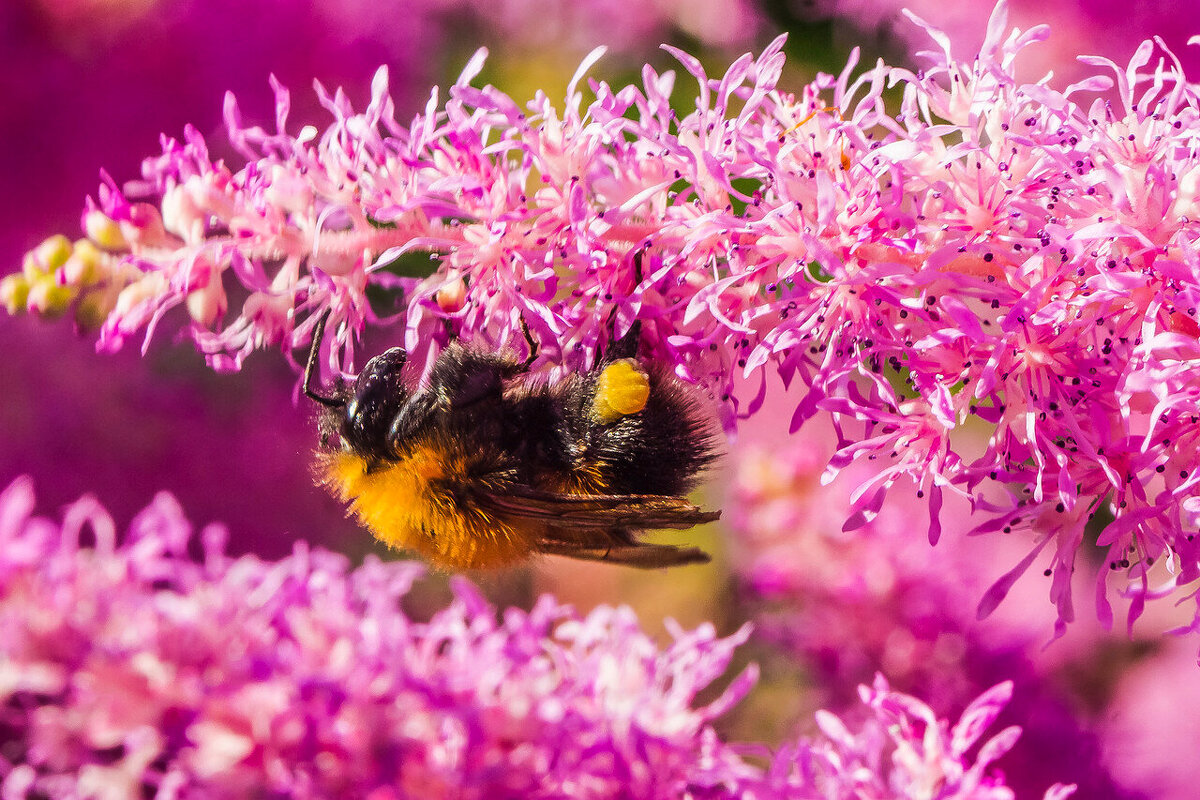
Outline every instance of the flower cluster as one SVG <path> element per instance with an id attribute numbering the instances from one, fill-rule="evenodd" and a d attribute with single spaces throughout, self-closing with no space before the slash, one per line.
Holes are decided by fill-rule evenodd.
<path id="1" fill-rule="evenodd" d="M 737 454 L 729 510 L 732 557 L 741 592 L 752 610 L 757 635 L 808 666 L 828 696 L 847 695 L 879 669 L 895 686 L 948 706 L 959 704 L 977 689 L 964 680 L 963 662 L 975 646 L 976 608 L 991 583 L 1019 553 L 1021 541 L 966 539 L 961 528 L 949 530 L 933 558 L 928 542 L 912 535 L 914 517 L 922 512 L 912 492 L 901 493 L 871 521 L 847 532 L 841 528 L 852 512 L 847 489 L 870 479 L 870 464 L 854 463 L 831 486 L 820 485 L 829 452 L 804 434 L 796 434 L 784 448 L 747 448 Z M 991 619 L 986 632 L 997 647 L 1020 649 L 1047 636 L 1052 618 L 1048 608 L 1013 598 L 1019 613 Z M 961 508 L 949 508 L 949 517 L 965 517 Z"/>
<path id="2" fill-rule="evenodd" d="M 454 584 L 454 600 L 425 623 L 408 618 L 397 604 L 423 570 L 417 563 L 370 561 L 351 572 L 342 556 L 298 547 L 293 555 L 275 563 L 225 556 L 220 528 L 201 531 L 202 562 L 188 559 L 193 530 L 170 495 L 158 495 L 119 545 L 112 521 L 96 501 L 85 498 L 67 509 L 62 525 L 32 516 L 33 489 L 21 479 L 0 496 L 0 725 L 6 745 L 0 757 L 4 796 L 208 797 L 283 796 L 296 797 L 681 797 L 696 780 L 719 786 L 756 773 L 717 739 L 709 724 L 753 685 L 753 670 L 746 671 L 709 704 L 695 708 L 695 695 L 724 673 L 743 633 L 722 639 L 708 626 L 689 632 L 677 631 L 664 649 L 643 633 L 630 609 L 602 607 L 582 617 L 544 596 L 530 612 L 507 609 L 501 618 L 465 580 Z"/>
<path id="3" fill-rule="evenodd" d="M 1013 800 L 1014 794 L 990 766 L 1008 752 L 1020 735 L 1020 728 L 1008 727 L 986 740 L 983 732 L 992 725 L 1012 696 L 1012 683 L 1000 683 L 974 699 L 954 725 L 938 718 L 929 706 L 914 697 L 892 690 L 882 677 L 877 677 L 872 687 L 860 686 L 860 697 L 872 715 L 862 729 L 854 733 L 836 715 L 819 711 L 816 720 L 823 736 L 815 740 L 800 740 L 794 748 L 782 748 L 776 756 L 768 777 L 775 795 L 802 800 L 838 800 L 851 797 L 872 800 L 935 798 L 942 800 Z M 1044 800 L 1063 800 L 1074 793 L 1074 786 L 1056 784 L 1045 791 Z"/>
<path id="4" fill-rule="evenodd" d="M 1082 796 L 1122 800 L 1140 799 L 1141 781 L 1118 783 L 1101 759 L 1101 727 L 1080 701 L 1081 665 L 1129 658 L 1126 637 L 1100 635 L 1099 625 L 1077 625 L 1049 652 L 1039 653 L 1051 628 L 1053 609 L 1044 602 L 1044 576 L 1026 578 L 990 619 L 977 620 L 977 608 L 988 588 L 1024 550 L 1029 535 L 965 537 L 970 520 L 963 503 L 952 497 L 945 510 L 949 525 L 934 557 L 925 539 L 911 535 L 921 501 L 911 492 L 901 493 L 868 522 L 850 531 L 843 530 L 853 488 L 871 477 L 871 465 L 860 462 L 848 466 L 831 485 L 820 485 L 830 443 L 816 441 L 812 425 L 781 446 L 741 448 L 736 457 L 728 520 L 732 534 L 731 553 L 741 597 L 755 627 L 755 636 L 810 678 L 825 709 L 853 713 L 857 687 L 881 671 L 894 689 L 918 696 L 935 709 L 957 709 L 1002 679 L 1013 685 L 1015 701 L 1006 710 L 1008 720 L 1020 720 L 1024 733 L 1002 762 L 1009 787 L 1020 796 L 1033 796 L 1055 779 L 1076 782 Z M 762 432 L 762 424 L 750 423 L 747 438 Z M 1119 762 L 1139 766 L 1143 760 L 1130 757 Z"/>
<path id="5" fill-rule="evenodd" d="M 9 307 L 66 308 L 66 296 L 33 304 L 45 275 L 97 302 L 80 306 L 88 320 L 105 313 L 98 344 L 111 350 L 183 305 L 199 348 L 216 368 L 235 368 L 256 347 L 305 348 L 317 314 L 329 309 L 333 339 L 321 361 L 335 371 L 352 369 L 355 337 L 367 322 L 394 322 L 411 361 L 426 367 L 449 336 L 507 348 L 523 319 L 558 372 L 590 364 L 605 338 L 641 318 L 646 349 L 718 394 L 727 423 L 758 408 L 770 372 L 809 388 L 795 409 L 793 428 L 820 413 L 834 416 L 840 433 L 833 472 L 862 457 L 885 465 L 855 501 L 859 519 L 871 516 L 900 477 L 915 481 L 931 512 L 929 539 L 937 540 L 944 492 L 963 494 L 984 517 L 976 532 L 1032 528 L 1038 538 L 993 599 L 1038 557 L 1049 562 L 1060 619 L 1073 619 L 1070 583 L 1090 521 L 1109 522 L 1098 543 L 1107 553 L 1097 592 L 1100 615 L 1111 618 L 1106 585 L 1118 578 L 1136 620 L 1146 600 L 1200 577 L 1200 469 L 1200 322 L 1200 266 L 1194 208 L 1200 185 L 1197 124 L 1200 98 L 1168 51 L 1152 66 L 1155 44 L 1146 42 L 1126 68 L 1092 57 L 1093 75 L 1065 89 L 1016 82 L 1012 66 L 1023 48 L 1048 36 L 1044 28 L 1006 34 L 1006 5 L 999 3 L 978 59 L 956 62 L 942 33 L 926 28 L 940 49 L 921 73 L 879 64 L 855 76 L 856 55 L 840 76 L 821 75 L 794 95 L 779 89 L 782 39 L 711 80 L 693 56 L 670 50 L 700 85 L 693 112 L 679 118 L 671 104 L 676 75 L 644 68 L 642 86 L 592 82 L 588 106 L 579 85 L 599 54 L 585 59 L 560 110 L 541 94 L 524 108 L 493 87 L 474 88 L 484 54 L 472 60 L 443 103 L 436 91 L 409 125 L 397 121 L 382 69 L 360 114 L 341 93 L 320 95 L 335 120 L 326 130 L 287 131 L 288 92 L 278 85 L 275 131 L 243 125 L 233 99 L 225 105 L 231 142 L 247 161 L 238 169 L 214 160 L 195 129 L 144 163 L 142 178 L 120 186 L 108 180 L 83 217 L 100 264 L 76 281 L 57 247 L 32 255 L 33 267 L 2 287 Z M 982 453 L 960 445 L 958 434 L 972 420 L 992 430 Z M 1115 102 L 1085 99 L 1116 84 Z M 885 107 L 887 89 L 902 99 L 895 114 Z"/>
<path id="6" fill-rule="evenodd" d="M 1174 4 L 1143 3 L 1134 5 L 1108 0 L 1081 0 L 1069 3 L 1047 3 L 1036 0 L 1009 0 L 1010 19 L 1021 27 L 1049 23 L 1056 35 L 1024 54 L 1017 73 L 1028 78 L 1051 71 L 1064 85 L 1088 76 L 1090 67 L 1077 61 L 1079 42 L 1085 42 L 1115 60 L 1127 60 L 1143 40 L 1159 34 L 1190 69 L 1200 66 L 1200 55 L 1183 48 L 1195 31 L 1192 9 Z M 987 3 L 950 5 L 932 0 L 814 0 L 795 11 L 801 18 L 833 20 L 854 30 L 858 36 L 875 37 L 894 48 L 920 50 L 928 45 L 924 31 L 908 23 L 904 15 L 905 9 L 925 19 L 934 19 L 960 53 L 974 52 L 981 44 L 992 5 Z"/>
<path id="7" fill-rule="evenodd" d="M 68 508 L 61 523 L 34 516 L 30 481 L 18 480 L 0 495 L 0 724 L 6 744 L 0 756 L 0 791 L 6 797 L 420 797 L 688 797 L 833 798 L 859 785 L 868 797 L 944 797 L 988 799 L 1012 797 L 991 765 L 1019 734 L 1008 728 L 973 754 L 973 747 L 1010 695 L 1003 685 L 982 696 L 952 729 L 917 700 L 878 686 L 863 695 L 875 720 L 854 736 L 830 714 L 820 716 L 823 738 L 801 740 L 777 754 L 768 772 L 752 766 L 713 732 L 712 720 L 739 701 L 755 680 L 752 667 L 704 706 L 694 706 L 696 696 L 724 673 L 745 632 L 722 639 L 708 625 L 691 632 L 672 630 L 673 641 L 662 649 L 641 631 L 630 609 L 601 607 L 582 617 L 544 596 L 529 613 L 510 608 L 500 617 L 466 581 L 455 581 L 453 602 L 422 623 L 397 605 L 423 570 L 414 563 L 369 561 L 351 572 L 342 556 L 303 548 L 276 563 L 224 555 L 222 530 L 210 525 L 198 537 L 171 496 L 159 494 L 119 543 L 113 522 L 96 500 L 83 499 Z M 188 558 L 190 544 L 204 551 L 199 561 Z"/>
<path id="8" fill-rule="evenodd" d="M 502 55 L 490 65 L 494 73 L 528 84 L 536 76 L 558 73 L 603 41 L 624 69 L 635 69 L 661 42 L 683 40 L 723 60 L 744 50 L 762 31 L 762 15 L 752 0 L 629 3 L 613 0 L 306 0 L 301 14 L 292 0 L 24 0 L 0 5 L 0 94 L 5 95 L 4 147 L 0 154 L 0 194 L 19 198 L 0 229 L 0 261 L 6 271 L 50 224 L 63 229 L 78 212 L 78 199 L 94 187 L 96 171 L 103 164 L 125 176 L 135 168 L 160 130 L 178 131 L 189 121 L 205 132 L 219 124 L 219 92 L 231 88 L 255 110 L 268 108 L 270 92 L 264 77 L 271 73 L 290 86 L 307 86 L 317 76 L 328 85 L 348 86 L 355 97 L 381 62 L 390 65 L 390 93 L 401 108 L 417 108 L 433 84 L 444 80 L 481 42 L 500 47 Z M 294 96 L 292 119 L 319 122 L 324 114 L 311 91 Z M 162 64 L 188 63 L 187 80 Z M 121 108 L 153 109 L 153 113 L 123 114 Z"/>

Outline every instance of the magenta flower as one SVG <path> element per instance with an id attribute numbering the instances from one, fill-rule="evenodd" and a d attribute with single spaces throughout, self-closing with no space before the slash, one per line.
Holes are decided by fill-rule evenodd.
<path id="1" fill-rule="evenodd" d="M 1082 796 L 1107 800 L 1140 800 L 1141 795 L 1115 781 L 1102 760 L 1097 721 L 1082 704 L 1080 665 L 1129 658 L 1130 646 L 1124 637 L 1102 636 L 1097 625 L 1076 625 L 1052 649 L 1042 650 L 1052 626 L 1053 610 L 1043 599 L 1049 576 L 1027 576 L 998 611 L 987 620 L 976 620 L 976 609 L 988 586 L 1024 551 L 1029 535 L 966 537 L 971 517 L 962 498 L 950 497 L 945 510 L 948 526 L 935 552 L 924 538 L 911 535 L 923 501 L 902 484 L 886 506 L 852 530 L 843 530 L 855 486 L 869 485 L 875 464 L 862 460 L 848 465 L 831 485 L 821 485 L 830 444 L 813 440 L 819 426 L 810 426 L 780 447 L 742 447 L 736 457 L 728 520 L 732 529 L 731 555 L 741 597 L 760 641 L 769 645 L 813 682 L 813 694 L 831 711 L 855 713 L 857 687 L 881 672 L 893 688 L 917 696 L 937 711 L 959 709 L 1000 680 L 1011 683 L 1015 699 L 1005 711 L 1005 722 L 1019 721 L 1024 734 L 1000 761 L 1008 787 L 1022 797 L 1035 797 L 1055 780 L 1076 783 Z M 771 434 L 765 421 L 751 421 L 746 438 Z"/>
<path id="2" fill-rule="evenodd" d="M 699 0 L 689 3 L 626 3 L 614 0 L 309 0 L 299 9 L 291 0 L 146 0 L 107 2 L 72 0 L 21 0 L 0 5 L 0 90 L 7 99 L 0 115 L 0 190 L 16 199 L 0 232 L 0 260 L 10 265 L 52 225 L 64 228 L 77 214 L 79 197 L 92 189 L 99 166 L 125 174 L 134 169 L 161 130 L 179 131 L 187 121 L 207 132 L 220 124 L 220 93 L 231 88 L 256 111 L 267 107 L 271 94 L 265 78 L 272 73 L 289 85 L 308 87 L 315 76 L 327 84 L 365 88 L 381 62 L 390 65 L 392 97 L 406 113 L 421 107 L 431 85 L 441 80 L 482 42 L 499 50 L 500 71 L 571 63 L 600 43 L 608 44 L 633 69 L 661 42 L 682 38 L 722 52 L 745 49 L 762 29 L 751 0 Z M 308 91 L 296 97 L 292 118 L 306 123 L 321 119 L 322 110 Z M 153 113 L 123 114 L 123 108 L 153 109 Z"/>
<path id="3" fill-rule="evenodd" d="M 662 649 L 641 631 L 630 609 L 602 607 L 582 617 L 544 596 L 529 613 L 510 608 L 500 617 L 466 581 L 454 583 L 455 600 L 425 623 L 409 619 L 397 604 L 423 570 L 416 564 L 373 560 L 351 572 L 344 557 L 298 545 L 294 555 L 274 563 L 223 555 L 224 530 L 211 525 L 199 535 L 203 561 L 188 560 L 193 530 L 172 497 L 162 493 L 135 521 L 119 545 L 112 521 L 96 500 L 83 499 L 68 508 L 61 524 L 32 516 L 33 496 L 29 481 L 20 479 L 0 495 L 0 725 L 6 744 L 0 756 L 3 797 L 153 796 L 158 797 L 682 797 L 689 789 L 730 785 L 758 774 L 716 738 L 710 723 L 751 688 L 755 674 L 750 668 L 706 705 L 694 705 L 696 694 L 724 673 L 745 631 L 722 640 L 709 625 L 692 632 L 672 630 L 674 641 Z"/>
<path id="4" fill-rule="evenodd" d="M 212 524 L 198 536 L 204 559 L 191 561 L 192 527 L 170 495 L 160 494 L 119 542 L 112 521 L 97 501 L 86 498 L 67 508 L 61 524 L 34 516 L 31 482 L 20 479 L 0 494 L 0 705 L 6 745 L 0 756 L 0 790 L 7 798 L 109 796 L 252 796 L 410 798 L 836 798 L 855 786 L 864 798 L 1011 798 L 992 762 L 1011 746 L 1020 729 L 1009 728 L 975 748 L 1011 693 L 1005 684 L 983 694 L 952 728 L 916 699 L 890 691 L 881 680 L 862 696 L 875 720 L 855 735 L 831 715 L 818 717 L 824 736 L 780 750 L 767 773 L 753 767 L 716 736 L 711 723 L 755 684 L 751 666 L 706 705 L 694 706 L 696 695 L 724 672 L 746 631 L 719 639 L 711 626 L 672 632 L 673 642 L 659 649 L 627 608 L 601 607 L 583 617 L 544 596 L 529 613 L 509 608 L 501 617 L 464 581 L 454 582 L 455 599 L 426 622 L 414 621 L 396 606 L 422 572 L 420 565 L 372 560 L 350 572 L 344 557 L 303 547 L 277 562 L 224 556 L 224 531 Z M 1067 796 L 1058 786 L 1047 798 Z"/>
<path id="5" fill-rule="evenodd" d="M 1186 640 L 1166 643 L 1143 662 L 1123 671 L 1115 696 L 1105 709 L 1104 729 L 1105 753 L 1108 768 L 1128 785 L 1139 787 L 1147 797 L 1157 800 L 1189 800 L 1195 796 L 1197 783 L 1200 779 L 1200 765 L 1193 756 L 1200 746 L 1200 727 L 1195 710 L 1200 706 L 1200 688 L 1196 680 L 1197 663 L 1194 649 Z"/>
<path id="6" fill-rule="evenodd" d="M 983 637 L 995 651 L 1022 650 L 1045 642 L 1054 616 L 1038 586 L 1018 594 L 983 628 L 976 621 L 976 608 L 988 587 L 1023 552 L 1022 536 L 967 539 L 964 524 L 950 529 L 934 551 L 923 537 L 912 536 L 914 519 L 920 516 L 922 502 L 908 486 L 868 521 L 848 531 L 841 528 L 853 512 L 850 496 L 855 486 L 867 484 L 874 475 L 871 462 L 854 462 L 833 485 L 821 485 L 829 448 L 813 442 L 808 431 L 793 436 L 785 448 L 744 448 L 736 455 L 728 521 L 732 530 L 731 556 L 742 596 L 749 604 L 757 635 L 808 667 L 828 699 L 853 696 L 857 686 L 881 671 L 900 690 L 916 692 L 940 708 L 956 707 L 986 687 L 973 685 L 963 674 L 963 660 Z M 968 519 L 966 505 L 953 502 L 946 515 L 952 519 Z M 1061 659 L 1066 647 L 1080 648 L 1074 637 L 1053 651 Z"/>
<path id="7" fill-rule="evenodd" d="M 355 338 L 366 323 L 392 323 L 414 362 L 426 366 L 451 334 L 499 348 L 519 340 L 518 319 L 525 319 L 557 372 L 591 364 L 612 320 L 618 333 L 640 317 L 648 349 L 720 396 L 726 423 L 757 410 L 763 391 L 734 389 L 734 377 L 798 379 L 810 390 L 795 410 L 794 427 L 817 414 L 831 414 L 841 432 L 833 472 L 862 457 L 887 464 L 856 501 L 857 520 L 873 514 L 897 479 L 910 478 L 924 491 L 934 541 L 945 491 L 958 493 L 983 517 L 975 532 L 1029 528 L 1037 535 L 1028 553 L 988 596 L 986 611 L 1033 562 L 1048 562 L 1061 626 L 1075 617 L 1070 583 L 1090 521 L 1113 517 L 1098 540 L 1108 564 L 1098 577 L 1098 613 L 1110 620 L 1107 585 L 1115 581 L 1137 619 L 1146 601 L 1200 577 L 1200 545 L 1190 538 L 1200 519 L 1200 369 L 1200 260 L 1193 245 L 1197 95 L 1168 50 L 1151 66 L 1156 45 L 1147 41 L 1126 68 L 1093 57 L 1091 77 L 1062 91 L 1016 81 L 1012 70 L 1024 47 L 1047 36 L 1045 28 L 1006 34 L 1006 6 L 998 4 L 977 59 L 954 61 L 942 33 L 927 29 L 940 51 L 917 73 L 880 64 L 855 76 L 856 54 L 839 77 L 823 75 L 794 95 L 780 90 L 781 39 L 712 80 L 687 53 L 671 50 L 701 87 L 693 112 L 679 119 L 669 104 L 676 75 L 645 68 L 641 87 L 590 83 L 596 99 L 586 106 L 579 85 L 598 52 L 584 61 L 560 110 L 542 95 L 524 107 L 492 87 L 473 88 L 483 53 L 471 61 L 443 105 L 437 91 L 410 124 L 395 120 L 383 69 L 361 114 L 339 93 L 320 95 L 335 121 L 324 130 L 287 130 L 288 92 L 278 85 L 275 131 L 244 126 L 232 98 L 225 106 L 230 138 L 245 164 L 215 162 L 195 129 L 144 163 L 142 179 L 120 186 L 109 180 L 83 217 L 88 240 L 47 242 L 2 289 L 9 306 L 103 319 L 99 346 L 113 350 L 135 335 L 149 337 L 175 308 L 214 367 L 227 370 L 261 347 L 305 348 L 317 313 L 331 310 L 330 369 L 352 371 Z M 993 430 L 982 454 L 961 449 L 957 432 L 972 417 Z M 1116 84 L 1118 102 L 1088 104 L 1088 95 Z M 903 97 L 898 112 L 887 111 L 882 92 L 891 85 Z M 372 308 L 367 288 L 392 295 Z"/>
<path id="8" fill-rule="evenodd" d="M 1200 65 L 1200 57 L 1185 46 L 1189 37 L 1195 33 L 1193 7 L 1167 2 L 1128 3 L 1111 0 L 1078 0 L 1068 3 L 1047 3 L 1036 0 L 1009 0 L 1010 19 L 1021 28 L 1050 23 L 1056 36 L 1031 49 L 1018 66 L 1018 75 L 1026 79 L 1054 72 L 1053 85 L 1065 86 L 1088 76 L 1089 67 L 1077 61 L 1079 42 L 1087 42 L 1092 54 L 1104 55 L 1118 61 L 1127 61 L 1142 41 L 1158 34 L 1174 49 L 1190 70 Z M 831 18 L 843 28 L 883 37 L 883 42 L 919 51 L 928 46 L 927 38 L 905 18 L 905 10 L 934 23 L 946 33 L 959 55 L 974 53 L 979 48 L 992 7 L 985 3 L 940 3 L 935 0 L 815 0 L 810 3 L 792 5 L 797 15 L 808 19 Z"/>
<path id="9" fill-rule="evenodd" d="M 974 699 L 954 725 L 938 718 L 928 706 L 914 697 L 892 690 L 881 676 L 872 687 L 860 686 L 860 696 L 869 713 L 868 720 L 857 733 L 830 712 L 818 712 L 816 720 L 822 735 L 818 739 L 802 740 L 778 752 L 769 773 L 770 793 L 749 794 L 753 797 L 785 797 L 797 800 L 927 800 L 1011 800 L 1015 796 L 991 765 L 1015 744 L 1021 729 L 1011 726 L 985 739 L 984 732 L 993 724 L 1012 695 L 1012 683 L 1000 683 Z M 1043 800 L 1062 800 L 1072 795 L 1075 787 L 1056 784 L 1046 791 Z"/>
<path id="10" fill-rule="evenodd" d="M 875 720 L 855 735 L 829 714 L 818 717 L 824 736 L 783 749 L 766 773 L 742 760 L 743 748 L 722 743 L 710 724 L 751 689 L 756 673 L 751 666 L 705 705 L 695 706 L 696 695 L 723 674 L 747 630 L 722 640 L 708 625 L 691 632 L 671 629 L 673 641 L 662 649 L 641 631 L 630 609 L 603 606 L 583 617 L 543 596 L 529 613 L 509 608 L 500 618 L 468 582 L 454 582 L 454 600 L 423 623 L 408 617 L 397 605 L 423 570 L 413 563 L 373 560 L 351 572 L 342 556 L 301 546 L 278 563 L 224 555 L 224 529 L 209 525 L 198 537 L 171 496 L 161 493 L 120 540 L 101 504 L 87 497 L 68 507 L 61 523 L 33 516 L 32 484 L 21 478 L 0 495 L 0 720 L 6 744 L 0 755 L 0 791 L 6 797 L 309 797 L 834 798 L 857 786 L 864 797 L 1010 798 L 991 763 L 1009 748 L 1020 731 L 1011 727 L 975 748 L 1011 692 L 1004 684 L 983 695 L 952 728 L 914 698 L 889 691 L 881 680 L 862 696 Z M 188 558 L 189 545 L 204 551 L 200 562 Z"/>

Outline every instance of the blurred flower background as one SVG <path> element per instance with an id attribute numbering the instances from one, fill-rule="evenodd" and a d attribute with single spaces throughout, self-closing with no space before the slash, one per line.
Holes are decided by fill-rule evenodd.
<path id="1" fill-rule="evenodd" d="M 815 425 L 783 437 L 795 400 L 772 386 L 764 410 L 740 431 L 704 500 L 726 510 L 723 529 L 699 532 L 700 544 L 719 555 L 713 565 L 658 575 L 553 560 L 511 573 L 475 576 L 496 605 L 532 608 L 543 591 L 582 609 L 629 602 L 646 630 L 669 642 L 662 620 L 672 616 L 688 628 L 710 622 L 727 637 L 752 620 L 754 633 L 732 658 L 760 663 L 763 675 L 753 693 L 713 723 L 726 741 L 786 742 L 813 731 L 813 712 L 820 707 L 862 722 L 857 686 L 883 674 L 893 689 L 916 696 L 942 718 L 956 719 L 972 700 L 1002 681 L 1013 681 L 1013 697 L 997 725 L 1020 725 L 1024 736 L 997 762 L 1018 797 L 1039 797 L 1055 782 L 1079 784 L 1079 798 L 1186 798 L 1194 795 L 1200 697 L 1193 692 L 1196 643 L 1159 635 L 1191 617 L 1158 607 L 1140 622 L 1133 638 L 1103 630 L 1086 601 L 1066 636 L 1048 646 L 1055 619 L 1039 569 L 1023 577 L 991 616 L 979 622 L 975 611 L 989 588 L 1029 551 L 1027 541 L 963 535 L 974 526 L 965 508 L 945 507 L 942 539 L 932 551 L 925 537 L 926 507 L 894 490 L 881 513 L 853 531 L 843 531 L 855 487 L 870 476 L 870 463 L 855 464 L 828 487 L 820 481 L 835 438 Z M 94 193 L 101 167 L 121 182 L 137 175 L 141 159 L 156 151 L 160 132 L 177 137 L 189 122 L 217 146 L 224 92 L 233 91 L 245 116 L 264 125 L 272 118 L 271 73 L 292 90 L 292 128 L 326 121 L 309 83 L 344 87 L 356 107 L 365 106 L 374 69 L 387 63 L 400 121 L 421 110 L 433 84 L 447 85 L 479 45 L 491 50 L 483 78 L 516 97 L 560 96 L 581 58 L 597 44 L 610 47 L 600 71 L 614 84 L 636 77 L 643 63 L 674 66 L 659 44 L 672 43 L 698 56 L 716 76 L 741 52 L 760 49 L 780 32 L 789 31 L 784 87 L 800 87 L 819 70 L 838 73 L 854 45 L 897 65 L 915 65 L 928 36 L 899 13 L 904 3 L 711 0 L 689 2 L 404 0 L 400 2 L 353 0 L 16 0 L 0 5 L 0 182 L 5 224 L 0 230 L 0 258 L 13 269 L 49 232 L 78 230 L 81 198 Z M 281 559 L 299 538 L 360 560 L 369 552 L 388 559 L 311 480 L 309 455 L 315 438 L 305 403 L 295 404 L 295 373 L 281 358 L 255 353 L 238 374 L 214 374 L 194 351 L 160 335 L 142 358 L 133 347 L 103 357 L 64 320 L 54 325 L 0 315 L 0 484 L 29 473 L 47 514 L 89 491 L 99 496 L 122 528 L 162 489 L 174 494 L 190 519 L 227 525 L 230 553 Z M 1060 87 L 1081 74 L 1073 56 L 1083 51 L 1125 62 L 1143 39 L 1161 34 L 1195 77 L 1199 63 L 1185 39 L 1200 28 L 1186 4 L 1039 4 L 1024 0 L 1010 7 L 1013 26 L 1052 23 L 1052 37 L 1029 51 L 1028 78 L 1052 68 Z M 978 50 L 991 8 L 982 5 L 912 2 L 907 7 L 947 31 L 961 59 Z M 427 617 L 450 600 L 446 580 L 434 577 L 405 601 Z"/>

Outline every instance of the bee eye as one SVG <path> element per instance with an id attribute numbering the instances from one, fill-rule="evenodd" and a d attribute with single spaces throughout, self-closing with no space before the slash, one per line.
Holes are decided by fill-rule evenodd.
<path id="1" fill-rule="evenodd" d="M 400 383 L 402 370 L 406 362 L 406 353 L 402 348 L 394 347 L 370 359 L 363 368 L 355 382 L 355 394 L 361 394 L 365 391 L 369 391 L 369 386 L 381 383 Z"/>
<path id="2" fill-rule="evenodd" d="M 393 348 L 369 360 L 355 381 L 353 392 L 353 398 L 347 408 L 347 417 L 356 416 L 356 409 L 362 407 L 371 407 L 394 404 L 397 408 L 403 401 L 407 393 L 403 382 L 402 369 L 406 360 L 406 353 L 401 348 Z"/>
<path id="3" fill-rule="evenodd" d="M 408 399 L 409 393 L 403 381 L 402 369 L 406 360 L 406 353 L 400 348 L 393 348 L 369 360 L 355 381 L 352 395 L 346 404 L 341 432 L 343 443 L 353 450 L 381 456 L 387 452 L 386 436 L 392 420 Z"/>

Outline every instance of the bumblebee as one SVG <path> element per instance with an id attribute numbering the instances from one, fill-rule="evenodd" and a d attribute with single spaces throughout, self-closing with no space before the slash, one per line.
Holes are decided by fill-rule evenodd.
<path id="1" fill-rule="evenodd" d="M 536 342 L 522 324 L 530 352 L 525 360 L 452 342 L 438 355 L 426 386 L 411 388 L 402 376 L 406 352 L 396 346 L 369 360 L 353 382 L 338 381 L 328 397 L 312 389 L 315 366 L 329 312 L 316 325 L 303 381 L 304 394 L 322 406 L 318 420 L 322 443 L 317 456 L 317 477 L 377 538 L 391 546 L 414 551 L 435 565 L 452 570 L 508 565 L 541 553 L 648 568 L 707 562 L 710 557 L 698 548 L 639 542 L 642 530 L 665 528 L 684 529 L 719 518 L 719 512 L 701 510 L 683 498 L 716 455 L 712 425 L 695 395 L 664 368 L 639 359 L 640 322 L 609 347 L 592 370 L 549 383 L 529 374 L 537 353 Z"/>

